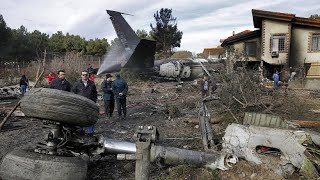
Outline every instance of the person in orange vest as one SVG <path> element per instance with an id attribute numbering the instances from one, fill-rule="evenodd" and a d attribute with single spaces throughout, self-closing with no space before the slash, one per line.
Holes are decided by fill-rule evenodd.
<path id="1" fill-rule="evenodd" d="M 50 72 L 48 76 L 45 76 L 45 77 L 48 81 L 48 86 L 50 86 L 51 82 L 56 78 L 54 74 L 55 73 Z"/>

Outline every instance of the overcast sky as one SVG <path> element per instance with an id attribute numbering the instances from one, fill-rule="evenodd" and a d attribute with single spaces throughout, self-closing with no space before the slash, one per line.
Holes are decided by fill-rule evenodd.
<path id="1" fill-rule="evenodd" d="M 312 14 L 320 14 L 320 5 L 319 0 L 249 0 L 190 0 L 111 0 L 10 0 L 0 0 L 0 14 L 3 15 L 8 26 L 12 28 L 17 28 L 23 24 L 30 32 L 36 29 L 49 34 L 59 31 L 67 32 L 83 36 L 87 39 L 94 38 L 107 38 L 109 42 L 116 37 L 116 35 L 108 15 L 105 10 L 108 9 L 132 14 L 135 16 L 125 16 L 125 18 L 134 30 L 139 29 L 143 29 L 150 31 L 150 23 L 155 24 L 153 14 L 162 8 L 173 8 L 173 16 L 177 17 L 178 27 L 183 33 L 181 46 L 178 50 L 188 50 L 196 53 L 201 52 L 206 47 L 213 47 L 219 45 L 219 39 L 225 38 L 231 35 L 232 31 L 239 32 L 248 29 L 253 31 L 253 26 L 251 9 L 257 9 L 283 12 L 296 14 L 297 16 L 308 17 Z"/>

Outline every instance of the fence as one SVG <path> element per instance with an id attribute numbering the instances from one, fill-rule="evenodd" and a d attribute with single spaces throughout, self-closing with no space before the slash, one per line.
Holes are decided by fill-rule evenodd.
<path id="1" fill-rule="evenodd" d="M 51 72 L 55 72 L 61 69 L 65 69 L 66 71 L 73 72 L 78 72 L 88 68 L 90 64 L 94 68 L 99 68 L 102 62 L 103 57 L 95 56 L 82 56 L 76 53 L 67 53 L 63 55 L 53 55 L 49 53 L 46 57 L 45 76 Z M 16 79 L 20 77 L 24 74 L 30 79 L 35 78 L 37 71 L 39 67 L 39 61 L 29 61 L 31 62 L 22 61 L 0 62 L 0 79 L 3 79 L 7 81 L 10 81 L 9 84 L 17 83 L 16 80 L 13 81 L 12 79 Z"/>
<path id="2" fill-rule="evenodd" d="M 38 61 L 29 61 L 31 62 L 22 61 L 0 62 L 0 78 L 5 78 L 11 76 L 19 76 L 23 74 L 30 74 L 28 69 L 33 66 Z M 95 56 L 91 56 L 85 55 L 87 56 L 78 56 L 80 65 L 78 63 L 78 67 L 86 69 L 85 68 L 90 64 L 91 64 L 93 68 L 99 68 L 102 62 L 103 58 L 104 57 Z M 46 71 L 56 71 L 56 68 L 50 63 L 54 60 L 60 59 L 62 62 L 66 61 L 67 57 L 71 54 L 67 54 L 63 56 L 52 56 L 48 55 L 46 58 L 46 62 L 47 66 L 46 67 Z"/>

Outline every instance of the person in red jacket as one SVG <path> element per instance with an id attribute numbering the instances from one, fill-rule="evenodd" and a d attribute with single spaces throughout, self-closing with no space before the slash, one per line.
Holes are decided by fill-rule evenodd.
<path id="1" fill-rule="evenodd" d="M 95 77 L 93 73 L 89 75 L 91 76 L 88 78 L 92 81 L 94 81 Z"/>
<path id="2" fill-rule="evenodd" d="M 53 79 L 54 80 L 56 78 L 54 74 L 55 73 L 50 72 L 48 76 L 46 76 L 44 77 L 48 80 L 48 84 L 50 87 L 50 85 Z"/>

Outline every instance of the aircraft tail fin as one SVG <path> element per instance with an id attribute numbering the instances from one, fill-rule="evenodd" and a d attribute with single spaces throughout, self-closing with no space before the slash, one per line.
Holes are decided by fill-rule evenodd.
<path id="1" fill-rule="evenodd" d="M 122 14 L 126 14 L 124 13 L 117 12 L 115 11 L 107 10 L 107 12 L 109 15 L 117 35 L 121 43 L 124 48 L 128 48 L 132 49 L 136 46 L 137 46 L 139 42 L 139 38 L 130 26 L 123 17 Z"/>
<path id="2" fill-rule="evenodd" d="M 156 42 L 151 40 L 144 39 L 140 39 L 133 30 L 123 17 L 122 14 L 126 14 L 115 11 L 107 10 L 107 12 L 110 16 L 110 18 L 113 24 L 114 28 L 123 48 L 122 49 L 122 55 L 125 59 L 121 62 L 121 67 L 130 68 L 136 68 L 140 69 L 147 68 L 152 68 L 154 64 L 154 58 L 156 47 Z"/>
<path id="3" fill-rule="evenodd" d="M 154 65 L 155 56 L 154 58 L 156 47 L 156 42 L 151 40 L 143 39 L 142 38 L 132 54 L 127 62 L 124 66 L 125 68 L 129 67 L 136 68 L 152 68 Z"/>

